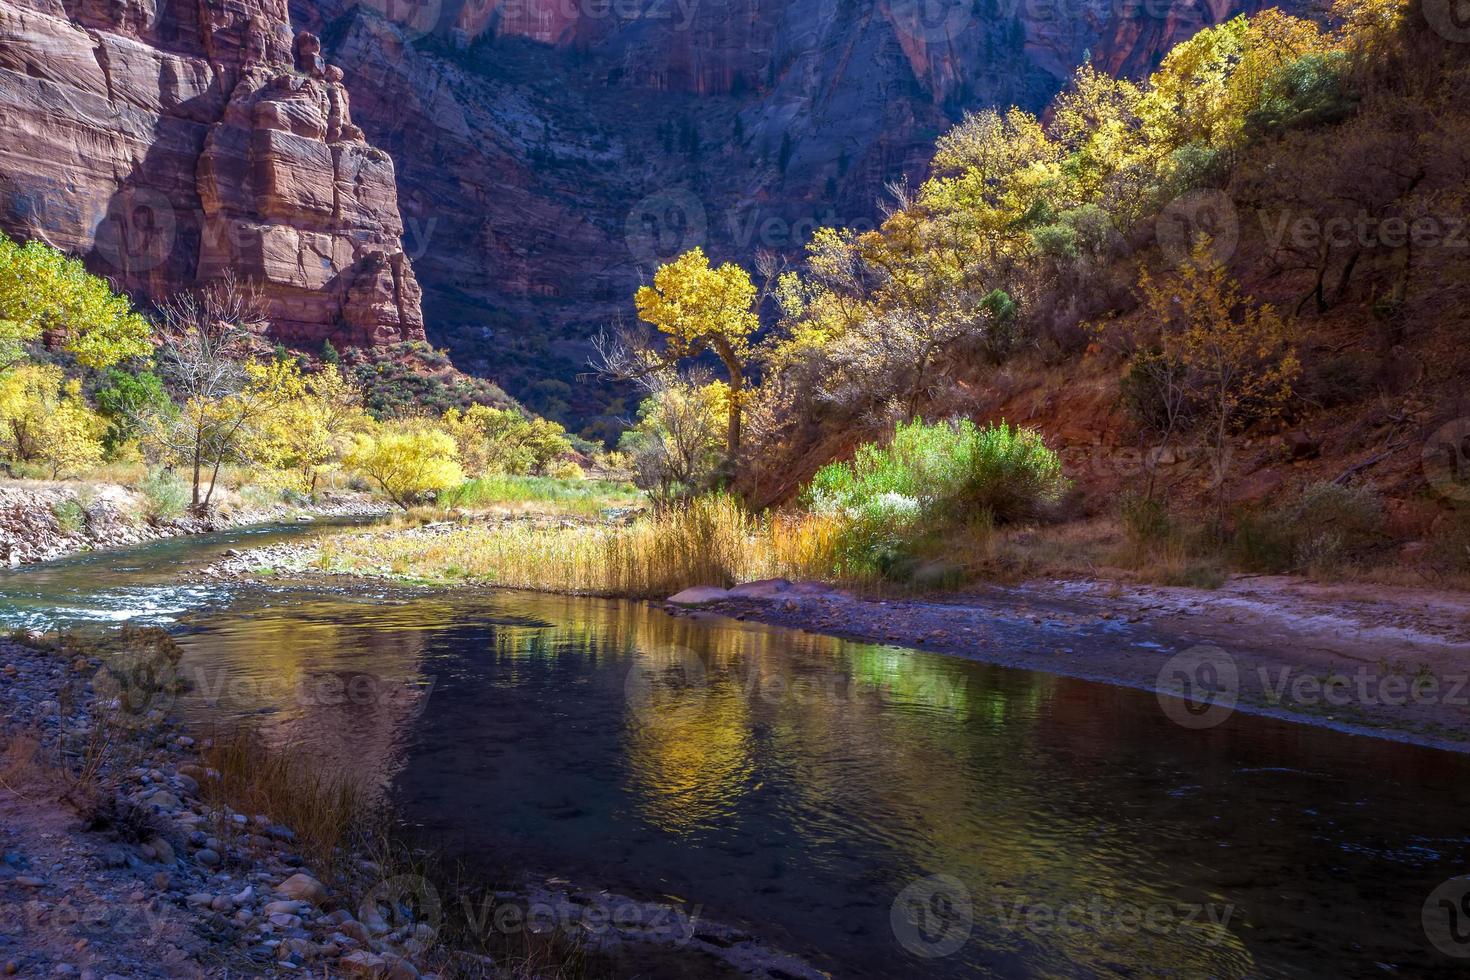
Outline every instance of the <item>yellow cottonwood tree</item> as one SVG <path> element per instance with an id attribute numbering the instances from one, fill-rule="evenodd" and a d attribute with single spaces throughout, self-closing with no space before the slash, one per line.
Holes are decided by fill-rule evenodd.
<path id="1" fill-rule="evenodd" d="M 378 486 L 391 501 L 405 510 L 433 494 L 456 486 L 464 481 L 454 437 L 422 418 L 385 423 L 374 431 L 358 434 L 343 461 L 346 467 L 357 472 Z"/>
<path id="2" fill-rule="evenodd" d="M 1210 241 L 1197 243 L 1194 262 L 1184 263 L 1167 281 L 1157 282 L 1144 270 L 1138 286 L 1151 320 L 1159 329 L 1159 345 L 1163 357 L 1177 366 L 1179 382 L 1198 409 L 1199 423 L 1211 442 L 1216 462 L 1217 499 L 1221 506 L 1228 460 L 1228 436 L 1248 423 L 1277 415 L 1290 400 L 1302 368 L 1292 343 L 1290 324 L 1271 305 L 1255 305 L 1221 264 L 1210 262 Z"/>
<path id="3" fill-rule="evenodd" d="M 37 240 L 20 244 L 0 233 L 0 358 L 13 363 L 21 356 L 21 345 L 51 335 L 85 367 L 100 368 L 131 358 L 150 354 L 148 322 L 130 308 L 127 298 L 115 294 L 105 280 L 87 273 L 82 263 Z"/>
<path id="4" fill-rule="evenodd" d="M 368 423 L 360 389 L 334 366 L 328 365 L 312 375 L 303 374 L 297 360 L 290 358 L 264 365 L 255 363 L 248 368 L 254 385 L 269 392 L 273 408 L 264 415 L 255 435 L 254 457 L 273 470 L 277 481 L 301 493 L 314 494 L 321 477 L 338 467 L 342 456 L 351 448 L 354 434 L 363 430 Z"/>
<path id="5" fill-rule="evenodd" d="M 53 478 L 94 465 L 103 457 L 102 437 L 106 430 L 106 421 L 86 404 L 77 381 L 65 379 L 61 367 L 28 363 L 9 370 L 0 377 L 0 445 L 11 458 L 25 462 L 40 462 L 48 467 Z"/>
<path id="6" fill-rule="evenodd" d="M 726 369 L 730 394 L 728 410 L 726 446 L 727 463 L 732 469 L 740 448 L 742 400 L 750 338 L 760 324 L 755 310 L 756 290 L 747 272 L 731 262 L 714 268 L 701 248 L 696 247 L 656 270 L 653 286 L 641 287 L 634 298 L 639 317 L 658 328 L 668 339 L 670 357 L 677 359 L 695 357 L 707 350 L 716 354 Z"/>

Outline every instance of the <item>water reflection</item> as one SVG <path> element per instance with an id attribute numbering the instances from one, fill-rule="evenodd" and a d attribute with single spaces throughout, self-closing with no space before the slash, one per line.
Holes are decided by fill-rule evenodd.
<path id="1" fill-rule="evenodd" d="M 1238 715 L 1217 729 L 1190 732 L 1170 724 L 1149 695 L 929 654 L 730 622 L 671 617 L 641 604 L 507 594 L 276 587 L 232 592 L 184 614 L 185 669 L 197 682 L 183 709 L 202 721 L 251 720 L 275 740 L 307 743 L 326 758 L 384 781 L 401 814 L 432 842 L 475 866 L 543 869 L 635 893 L 681 895 L 713 917 L 742 922 L 843 977 L 1015 975 L 1308 976 L 1446 972 L 1451 962 L 1428 948 L 1418 918 L 1424 898 L 1470 858 L 1463 816 L 1470 792 L 1462 757 Z"/>
<path id="2" fill-rule="evenodd" d="M 1170 726 L 1149 696 L 880 645 L 857 644 L 732 622 L 670 617 L 641 604 L 523 595 L 394 594 L 364 598 L 299 592 L 264 595 L 222 617 L 198 617 L 188 660 L 278 678 L 359 671 L 420 689 L 423 699 L 362 708 L 276 705 L 267 722 L 347 763 L 395 773 L 393 800 L 433 842 L 486 867 L 543 868 L 638 892 L 679 895 L 807 953 L 839 976 L 1075 975 L 1116 972 L 1223 977 L 1351 974 L 1375 960 L 1418 975 L 1440 967 L 1418 929 L 1418 904 L 1470 854 L 1459 815 L 1466 799 L 1460 758 L 1241 716 L 1209 733 Z M 1365 784 L 1362 771 L 1391 774 Z"/>

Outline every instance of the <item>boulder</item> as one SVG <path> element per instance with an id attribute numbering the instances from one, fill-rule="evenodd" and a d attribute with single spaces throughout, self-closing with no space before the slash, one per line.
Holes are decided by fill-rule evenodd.
<path id="1" fill-rule="evenodd" d="M 670 597 L 667 601 L 672 604 L 683 606 L 695 606 L 730 598 L 731 592 L 721 587 L 705 586 L 696 586 L 684 590 Z"/>
<path id="2" fill-rule="evenodd" d="M 290 900 L 309 902 L 314 905 L 320 904 L 327 896 L 327 891 L 324 885 L 314 878 L 304 873 L 295 873 L 277 886 L 275 890 L 278 895 Z"/>
<path id="3" fill-rule="evenodd" d="M 729 590 L 728 595 L 733 598 L 762 599 L 772 599 L 790 590 L 792 586 L 788 580 L 778 578 L 774 579 L 759 580 L 740 584 L 733 587 Z"/>

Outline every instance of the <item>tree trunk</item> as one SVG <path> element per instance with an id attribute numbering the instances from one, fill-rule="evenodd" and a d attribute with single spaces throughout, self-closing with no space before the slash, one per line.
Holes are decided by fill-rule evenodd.
<path id="1" fill-rule="evenodd" d="M 733 474 L 740 449 L 741 439 L 743 388 L 743 376 L 737 365 L 731 369 L 727 441 L 727 452 L 729 467 Z"/>

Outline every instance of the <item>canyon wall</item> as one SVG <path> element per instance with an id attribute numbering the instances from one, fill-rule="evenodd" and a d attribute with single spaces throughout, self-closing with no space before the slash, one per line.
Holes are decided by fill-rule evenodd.
<path id="1" fill-rule="evenodd" d="M 367 346 L 423 337 L 421 292 L 402 247 L 394 164 L 387 154 L 369 145 L 352 119 L 340 69 L 324 64 L 316 37 L 292 32 L 284 0 L 0 0 L 0 206 L 0 227 L 14 236 L 45 239 L 144 299 L 156 299 L 230 272 L 259 285 L 273 322 L 273 335 L 289 343 L 320 348 L 323 340 Z"/>
<path id="2" fill-rule="evenodd" d="M 968 109 L 1016 104 L 1040 111 L 1084 58 L 1119 74 L 1145 74 L 1171 45 L 1262 0 L 524 0 L 288 0 L 193 0 L 0 0 L 0 227 L 78 253 L 121 285 L 153 298 L 232 269 L 264 282 L 280 335 L 302 346 L 385 343 L 424 336 L 450 348 L 459 367 L 496 378 L 534 409 L 601 434 L 632 410 L 617 392 L 585 382 L 589 336 L 612 321 L 631 318 L 631 292 L 664 260 L 697 243 L 720 258 L 751 262 L 762 249 L 794 256 L 817 225 L 872 226 L 891 182 L 922 179 L 934 139 Z"/>
<path id="3" fill-rule="evenodd" d="M 750 263 L 762 248 L 793 255 L 820 223 L 871 227 L 891 181 L 922 179 L 935 138 L 969 109 L 1017 104 L 1039 112 L 1085 58 L 1119 74 L 1142 75 L 1175 43 L 1262 0 L 1108 0 L 568 0 L 292 0 L 297 24 L 318 32 L 349 81 L 359 122 L 397 160 L 407 246 L 423 280 L 431 340 L 448 346 L 462 369 L 491 374 L 536 411 L 610 431 L 632 406 L 585 379 L 589 336 L 612 321 L 632 318 L 631 295 L 661 261 L 697 243 L 718 257 Z"/>

